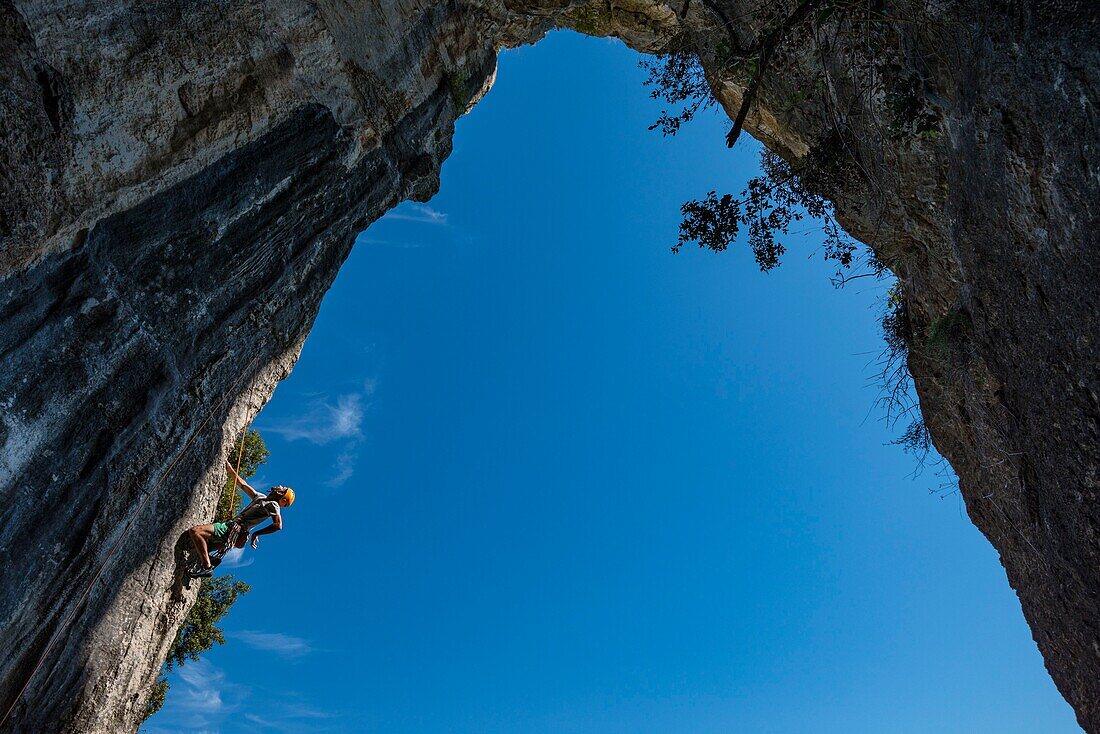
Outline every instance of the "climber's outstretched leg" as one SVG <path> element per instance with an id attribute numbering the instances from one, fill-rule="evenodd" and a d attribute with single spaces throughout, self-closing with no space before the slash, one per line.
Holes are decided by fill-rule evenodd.
<path id="1" fill-rule="evenodd" d="M 202 570 L 199 573 L 191 574 L 196 577 L 207 577 L 212 575 L 213 566 L 209 554 L 208 542 L 214 538 L 215 532 L 214 524 L 195 525 L 187 531 L 195 550 L 201 561 Z"/>

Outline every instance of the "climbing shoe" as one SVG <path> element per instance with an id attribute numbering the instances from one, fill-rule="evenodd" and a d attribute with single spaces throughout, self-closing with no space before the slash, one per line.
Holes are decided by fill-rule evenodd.
<path id="1" fill-rule="evenodd" d="M 206 568 L 200 567 L 195 570 L 189 572 L 189 576 L 192 578 L 202 578 L 211 577 L 213 574 L 213 567 Z"/>

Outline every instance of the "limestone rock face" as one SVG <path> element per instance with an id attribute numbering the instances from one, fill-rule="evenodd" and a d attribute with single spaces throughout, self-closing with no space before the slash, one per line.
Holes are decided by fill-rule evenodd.
<path id="1" fill-rule="evenodd" d="M 4 730 L 114 732 L 135 729 L 150 685 L 193 594 L 177 576 L 178 541 L 184 528 L 210 515 L 221 480 L 220 454 L 292 367 L 321 300 L 359 232 L 401 200 L 430 198 L 451 145 L 454 121 L 491 86 L 499 48 L 534 41 L 555 25 L 618 38 L 646 53 L 681 47 L 699 52 L 718 100 L 735 116 L 752 77 L 728 60 L 730 46 L 750 48 L 776 4 L 736 0 L 569 2 L 565 0 L 166 2 L 8 0 L 0 3 L 0 557 L 0 714 L 12 709 Z M 897 22 L 888 29 L 891 62 L 870 87 L 860 77 L 862 46 L 838 32 L 813 49 L 794 37 L 763 74 L 745 128 L 796 165 L 827 154 L 843 163 L 820 183 L 843 223 L 900 276 L 912 372 L 934 441 L 956 469 L 971 518 L 997 548 L 1051 674 L 1087 730 L 1100 731 L 1100 396 L 1097 142 L 1098 16 L 1088 2 L 921 6 L 921 23 Z M 935 134 L 899 135 L 882 129 L 901 89 L 913 90 L 937 119 Z M 907 20 L 917 5 L 886 2 L 884 15 Z M 824 32 L 841 27 L 824 13 L 810 18 Z"/>

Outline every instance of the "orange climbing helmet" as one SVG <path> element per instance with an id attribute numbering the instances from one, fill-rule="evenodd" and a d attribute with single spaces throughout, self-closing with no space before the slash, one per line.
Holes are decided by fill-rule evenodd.
<path id="1" fill-rule="evenodd" d="M 285 503 L 284 507 L 289 507 L 294 503 L 295 497 L 295 493 L 292 488 L 283 486 L 277 486 L 272 488 L 275 490 L 283 490 L 283 494 L 281 498 Z M 284 503 L 280 502 L 281 506 Z"/>

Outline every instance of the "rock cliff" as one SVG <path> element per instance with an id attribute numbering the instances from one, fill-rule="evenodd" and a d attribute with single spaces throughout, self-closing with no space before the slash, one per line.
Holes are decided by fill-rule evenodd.
<path id="1" fill-rule="evenodd" d="M 606 0 L 449 0 L 167 2 L 7 0 L 0 2 L 0 183 L 0 676 L 0 715 L 12 708 L 5 730 L 114 732 L 135 729 L 147 692 L 191 595 L 178 584 L 175 558 L 179 534 L 214 508 L 220 453 L 286 374 L 355 235 L 399 201 L 432 196 L 459 117 L 491 86 L 500 47 L 534 42 L 555 25 L 615 37 L 646 53 L 679 49 L 699 53 L 718 101 L 735 117 L 748 94 L 746 129 L 809 176 L 836 205 L 839 220 L 899 276 L 909 362 L 932 438 L 957 471 L 970 517 L 997 549 L 1052 676 L 1087 730 L 1100 732 L 1100 397 L 1097 137 L 1098 12 L 1089 2 L 904 3 Z"/>

